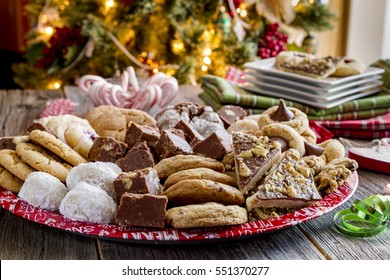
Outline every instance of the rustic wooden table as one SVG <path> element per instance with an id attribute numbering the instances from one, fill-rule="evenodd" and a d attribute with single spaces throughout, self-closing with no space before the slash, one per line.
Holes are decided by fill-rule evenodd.
<path id="1" fill-rule="evenodd" d="M 287 229 L 238 241 L 229 241 L 221 243 L 198 245 L 139 245 L 105 241 L 92 238 L 84 237 L 39 225 L 16 216 L 1 208 L 0 213 L 0 259 L 174 259 L 325 259 L 390 259 L 390 233 L 388 229 L 384 232 L 376 236 L 368 238 L 352 238 L 341 235 L 333 227 L 333 216 L 339 209 L 333 211 L 318 218 Z M 88 101 L 74 90 L 66 90 L 66 97 L 62 91 L 0 90 L 0 136 L 20 134 L 33 119 L 37 118 L 49 100 L 64 97 L 74 100 L 79 103 L 77 113 L 81 115 L 89 108 Z M 380 193 L 384 185 L 390 182 L 390 176 L 358 169 L 359 181 L 359 187 L 351 199 L 339 208 L 345 208 L 349 207 L 353 199 L 366 197 L 372 194 Z M 198 101 L 197 94 L 201 89 L 184 85 L 180 90 L 182 96 L 172 102 L 184 100 Z"/>

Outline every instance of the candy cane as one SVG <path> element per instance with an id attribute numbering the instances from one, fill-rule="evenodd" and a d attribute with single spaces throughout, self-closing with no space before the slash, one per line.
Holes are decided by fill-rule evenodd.
<path id="1" fill-rule="evenodd" d="M 120 76 L 119 84 L 112 84 L 100 76 L 92 75 L 86 75 L 82 77 L 79 82 L 79 89 L 90 98 L 95 106 L 104 105 L 112 105 L 125 108 L 133 108 L 148 111 L 153 108 L 165 106 L 178 93 L 178 84 L 176 79 L 160 72 L 150 77 L 140 85 L 135 74 L 133 67 L 128 67 Z"/>

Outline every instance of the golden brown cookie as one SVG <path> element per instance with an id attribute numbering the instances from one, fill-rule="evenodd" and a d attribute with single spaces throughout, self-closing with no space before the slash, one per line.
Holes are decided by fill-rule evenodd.
<path id="1" fill-rule="evenodd" d="M 310 169 L 311 174 L 314 176 L 316 175 L 323 170 L 326 165 L 326 163 L 323 157 L 319 157 L 314 155 L 309 155 L 311 156 L 306 156 L 300 159 L 302 161 L 306 163 Z"/>
<path id="2" fill-rule="evenodd" d="M 332 76 L 341 77 L 343 77 L 355 75 L 363 73 L 366 69 L 366 65 L 361 61 L 357 59 L 347 58 L 343 58 L 342 62 L 336 69 L 335 73 L 332 74 Z"/>
<path id="3" fill-rule="evenodd" d="M 323 148 L 324 150 L 322 155 L 321 155 L 327 163 L 335 159 L 342 158 L 345 156 L 345 149 L 344 147 L 338 140 L 334 139 L 330 139 L 319 144 L 319 146 Z"/>
<path id="4" fill-rule="evenodd" d="M 311 144 L 316 144 L 317 140 L 317 137 L 314 131 L 309 128 L 308 129 L 304 131 L 301 135 L 304 139 L 307 142 Z"/>
<path id="5" fill-rule="evenodd" d="M 210 202 L 217 202 L 226 205 L 242 205 L 244 202 L 244 198 L 242 194 L 239 190 L 228 185 L 208 180 L 200 179 L 189 179 L 180 181 L 163 192 L 162 195 L 166 195 L 168 198 L 168 204 L 171 206 L 179 206 L 203 203 Z"/>
<path id="6" fill-rule="evenodd" d="M 44 131 L 35 130 L 30 133 L 30 140 L 44 147 L 72 165 L 76 166 L 82 163 L 87 163 L 87 160 L 64 143 L 53 135 Z"/>
<path id="7" fill-rule="evenodd" d="M 323 170 L 314 177 L 316 183 L 317 189 L 323 196 L 332 192 L 344 183 L 344 182 L 352 173 L 354 171 L 358 168 L 357 162 L 348 158 L 339 158 L 335 159 L 325 166 Z"/>
<path id="8" fill-rule="evenodd" d="M 248 119 L 241 119 L 243 120 L 238 120 L 228 127 L 227 131 L 230 133 L 235 132 L 245 132 L 245 133 L 249 132 L 253 133 L 257 131 L 259 129 L 256 121 Z"/>
<path id="9" fill-rule="evenodd" d="M 85 117 L 96 131 L 99 136 L 105 136 L 110 137 L 123 142 L 125 139 L 127 129 L 131 121 L 132 122 L 142 125 L 146 125 L 155 126 L 156 122 L 151 116 L 144 112 L 136 109 L 129 109 L 119 108 L 114 106 L 108 105 L 97 107 L 91 110 Z"/>
<path id="10" fill-rule="evenodd" d="M 195 179 L 205 179 L 225 184 L 237 188 L 237 184 L 235 180 L 230 176 L 213 170 L 208 168 L 195 168 L 181 171 L 173 174 L 169 176 L 166 180 L 164 184 L 164 190 L 168 189 L 168 188 L 182 180 Z"/>
<path id="11" fill-rule="evenodd" d="M 258 125 L 260 130 L 265 126 L 270 124 L 279 123 L 289 126 L 293 128 L 300 134 L 309 128 L 309 124 L 308 119 L 306 114 L 298 109 L 291 107 L 286 107 L 281 105 L 285 103 L 281 101 L 280 106 L 275 106 L 271 107 L 262 113 L 258 120 Z M 280 111 L 284 111 L 285 114 L 287 109 L 289 114 L 291 112 L 291 118 L 285 121 L 281 120 L 277 120 L 273 119 L 274 114 Z"/>
<path id="12" fill-rule="evenodd" d="M 23 184 L 23 181 L 19 179 L 19 178 L 15 176 L 3 167 L 0 164 L 0 186 L 12 192 L 18 193 L 20 190 Z"/>
<path id="13" fill-rule="evenodd" d="M 60 181 L 65 182 L 68 174 L 68 170 L 62 163 L 57 161 L 40 147 L 36 145 L 28 143 L 19 143 L 16 147 L 16 151 L 23 161 L 24 161 L 34 168 L 39 171 L 45 172 L 59 179 Z"/>
<path id="14" fill-rule="evenodd" d="M 22 160 L 14 150 L 4 149 L 5 150 L 0 150 L 0 165 L 1 165 L 10 172 L 17 177 L 22 180 L 25 181 L 30 174 L 35 171 L 34 169 Z"/>
<path id="15" fill-rule="evenodd" d="M 264 126 L 261 130 L 261 131 L 264 135 L 270 137 L 272 140 L 272 137 L 279 137 L 285 139 L 287 142 L 289 147 L 297 150 L 301 156 L 303 156 L 305 152 L 304 140 L 302 136 L 294 129 L 293 128 L 282 123 L 273 123 L 275 124 L 271 124 Z"/>
<path id="16" fill-rule="evenodd" d="M 224 172 L 224 168 L 223 164 L 213 159 L 194 155 L 179 155 L 164 159 L 154 166 L 154 169 L 157 171 L 159 178 L 166 178 L 173 174 L 184 170 L 203 167 L 205 168 L 209 168 L 216 171 L 220 172 Z"/>
<path id="17" fill-rule="evenodd" d="M 166 214 L 166 224 L 172 225 L 175 228 L 182 228 L 205 227 L 219 226 L 236 225 L 246 223 L 248 219 L 246 209 L 235 205 L 227 206 L 217 203 L 210 202 L 210 203 L 177 207 L 168 210 Z"/>

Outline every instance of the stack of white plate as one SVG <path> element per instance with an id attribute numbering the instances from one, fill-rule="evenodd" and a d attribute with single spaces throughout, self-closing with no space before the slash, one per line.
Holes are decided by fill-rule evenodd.
<path id="1" fill-rule="evenodd" d="M 247 63 L 245 65 L 247 75 L 245 77 L 246 82 L 241 87 L 256 94 L 288 99 L 312 106 L 325 109 L 330 108 L 355 99 L 371 95 L 380 91 L 383 83 L 381 80 L 384 69 L 373 67 L 368 67 L 364 73 L 352 76 L 344 77 L 330 77 L 322 80 L 288 72 L 277 69 L 275 65 L 275 58 L 270 58 Z"/>

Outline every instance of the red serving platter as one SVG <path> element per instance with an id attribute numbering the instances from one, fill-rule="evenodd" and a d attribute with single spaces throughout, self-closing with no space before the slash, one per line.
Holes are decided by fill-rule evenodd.
<path id="1" fill-rule="evenodd" d="M 358 185 L 358 176 L 355 171 L 347 181 L 334 192 L 326 196 L 319 202 L 311 206 L 283 215 L 278 218 L 274 218 L 233 226 L 187 229 L 177 229 L 167 228 L 163 230 L 137 227 L 128 227 L 111 224 L 99 224 L 86 222 L 74 221 L 64 217 L 60 214 L 34 207 L 20 199 L 15 194 L 0 187 L 0 206 L 12 213 L 23 218 L 33 222 L 73 233 L 96 238 L 123 242 L 144 243 L 160 244 L 175 243 L 208 242 L 249 237 L 284 229 L 307 221 L 321 216 L 346 202 L 354 193 Z"/>

